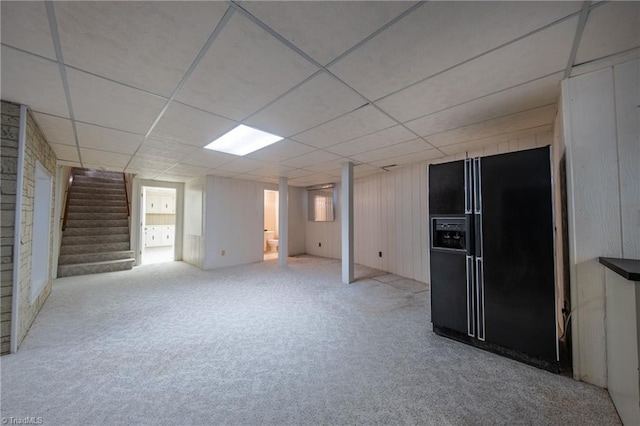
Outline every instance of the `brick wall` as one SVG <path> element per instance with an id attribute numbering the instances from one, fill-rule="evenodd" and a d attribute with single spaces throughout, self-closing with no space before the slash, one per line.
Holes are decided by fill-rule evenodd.
<path id="1" fill-rule="evenodd" d="M 18 143 L 20 115 L 20 105 L 1 101 L 2 164 L 1 199 L 1 253 L 2 257 L 1 310 L 0 316 L 1 324 L 1 354 L 7 353 L 10 348 L 11 317 L 13 273 L 14 262 L 19 262 L 19 304 L 18 345 L 22 342 L 34 320 L 51 291 L 52 273 L 40 294 L 35 300 L 30 300 L 31 284 L 32 238 L 48 238 L 50 246 L 50 261 L 49 270 L 53 272 L 54 258 L 53 236 L 57 225 L 54 215 L 56 200 L 51 200 L 50 224 L 52 232 L 47 236 L 33 235 L 33 215 L 36 160 L 40 162 L 52 176 L 53 190 L 55 186 L 56 164 L 56 157 L 30 112 L 26 115 L 26 134 L 23 179 L 23 186 L 20 192 L 22 199 L 22 214 L 20 244 L 20 259 L 15 259 L 13 254 L 15 215 Z M 55 189 L 51 196 L 55 198 Z"/>
<path id="2" fill-rule="evenodd" d="M 9 352 L 10 346 L 11 313 L 12 299 L 13 267 L 13 253 L 15 216 L 16 189 L 18 144 L 20 113 L 20 106 L 12 103 L 1 102 L 1 138 L 0 145 L 1 169 L 0 200 L 1 224 L 0 239 L 1 261 L 0 300 L 0 353 L 4 354 Z"/>

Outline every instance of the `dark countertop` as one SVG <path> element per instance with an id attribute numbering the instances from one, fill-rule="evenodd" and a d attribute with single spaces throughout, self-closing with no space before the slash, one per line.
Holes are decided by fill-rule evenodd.
<path id="1" fill-rule="evenodd" d="M 632 281 L 640 281 L 640 260 L 630 259 L 612 258 L 604 257 L 600 257 L 599 262 L 610 269 L 617 273 L 626 279 Z"/>

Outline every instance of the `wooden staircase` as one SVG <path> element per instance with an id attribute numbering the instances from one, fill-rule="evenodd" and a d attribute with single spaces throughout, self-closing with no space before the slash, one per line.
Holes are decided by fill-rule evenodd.
<path id="1" fill-rule="evenodd" d="M 135 261 L 133 251 L 130 250 L 130 240 L 127 199 L 124 178 L 122 173 L 82 169 L 74 169 L 72 173 L 73 179 L 69 189 L 65 223 L 63 223 L 63 234 L 58 265 L 58 277 L 64 277 L 125 270 L 131 269 Z"/>

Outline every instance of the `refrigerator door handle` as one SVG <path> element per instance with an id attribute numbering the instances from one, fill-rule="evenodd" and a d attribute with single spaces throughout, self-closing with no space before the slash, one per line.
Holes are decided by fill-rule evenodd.
<path id="1" fill-rule="evenodd" d="M 473 175 L 473 168 L 472 159 L 466 159 L 464 166 L 464 181 L 465 203 L 465 214 L 473 214 L 473 205 L 472 195 L 473 187 L 472 189 Z"/>
<path id="2" fill-rule="evenodd" d="M 466 256 L 466 272 L 467 294 L 467 319 L 468 335 L 475 338 L 475 317 L 474 296 L 475 292 L 474 285 L 474 273 L 473 256 Z"/>
<path id="3" fill-rule="evenodd" d="M 481 183 L 481 160 L 482 159 L 478 158 L 473 159 L 474 163 L 474 210 L 476 214 L 482 214 L 482 206 Z"/>
<path id="4" fill-rule="evenodd" d="M 477 338 L 482 341 L 485 341 L 485 326 L 484 303 L 484 294 L 483 271 L 483 259 L 480 257 L 476 257 L 476 296 L 477 318 Z"/>

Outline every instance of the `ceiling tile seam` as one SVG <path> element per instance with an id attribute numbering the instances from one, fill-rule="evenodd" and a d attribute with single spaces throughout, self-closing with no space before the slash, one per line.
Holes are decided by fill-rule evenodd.
<path id="1" fill-rule="evenodd" d="M 125 133 L 136 136 L 144 136 L 144 134 L 140 133 L 133 132 L 126 130 L 119 129 L 90 122 L 75 119 L 75 123 L 84 124 L 92 126 L 98 127 L 109 130 L 117 131 L 123 133 Z M 35 110 L 31 110 L 35 113 L 55 118 L 66 120 L 71 120 L 69 118 L 63 117 L 53 114 Z"/>
<path id="2" fill-rule="evenodd" d="M 414 118 L 408 120 L 403 122 L 404 124 L 414 121 L 418 120 L 456 108 L 478 100 L 492 96 L 509 90 L 521 87 L 526 85 L 552 76 L 556 74 L 563 73 L 565 69 L 561 69 L 522 83 L 495 91 L 481 96 L 476 97 L 460 103 L 452 105 L 442 109 Z"/>
<path id="3" fill-rule="evenodd" d="M 376 133 L 391 129 L 392 128 L 398 126 L 397 124 L 392 124 L 390 126 L 370 132 L 354 137 L 343 140 L 342 140 L 331 145 L 330 145 L 323 147 L 323 149 L 327 149 L 335 146 L 338 145 L 356 140 L 362 138 L 376 134 Z M 297 140 L 295 141 L 301 143 L 302 143 Z"/>
<path id="4" fill-rule="evenodd" d="M 58 62 L 56 59 L 52 59 L 41 55 L 12 45 L 5 42 L 0 42 L 1 47 L 5 47 L 14 50 L 18 52 L 30 55 L 40 59 L 46 60 L 46 61 L 58 64 Z"/>
<path id="5" fill-rule="evenodd" d="M 326 120 L 325 121 L 307 128 L 303 130 L 296 132 L 286 138 L 292 140 L 293 140 L 299 143 L 305 143 L 299 140 L 293 138 L 307 132 L 315 129 L 336 120 L 343 118 L 348 115 L 369 105 L 369 102 L 367 102 L 339 115 Z M 313 147 L 317 149 L 317 147 Z"/>
<path id="6" fill-rule="evenodd" d="M 457 142 L 455 143 L 442 145 L 441 147 L 453 147 L 457 145 L 461 145 L 467 143 L 479 141 L 483 139 L 516 133 L 523 132 L 535 129 L 547 127 L 554 125 L 552 120 L 550 123 L 525 128 L 509 132 L 495 134 L 495 135 L 486 136 L 481 138 L 469 139 L 462 142 Z M 444 155 L 450 155 L 449 153 Z"/>
<path id="7" fill-rule="evenodd" d="M 467 59 L 444 69 L 426 77 L 409 84 L 403 87 L 378 98 L 373 101 L 375 102 L 379 102 L 400 92 L 443 74 L 468 63 L 515 43 L 542 31 L 546 30 L 556 25 L 560 24 L 577 16 L 582 12 L 578 11 L 571 14 L 545 25 L 516 38 Z"/>
<path id="8" fill-rule="evenodd" d="M 66 71 L 64 63 L 61 45 L 58 31 L 53 2 L 49 1 L 45 1 L 45 5 L 53 43 L 59 69 L 61 77 L 69 114 L 69 118 L 71 122 L 73 132 L 79 161 L 82 167 L 84 167 L 80 150 L 79 140 L 75 120 L 72 103 Z"/>
<path id="9" fill-rule="evenodd" d="M 616 56 L 623 55 L 630 53 L 636 50 L 640 50 L 640 45 L 618 52 L 606 55 L 602 57 L 594 59 L 580 63 L 574 64 L 572 68 L 574 68 L 586 65 L 592 63 L 608 59 Z"/>
<path id="10" fill-rule="evenodd" d="M 564 74 L 564 79 L 569 78 L 573 66 L 575 61 L 583 32 L 586 25 L 590 10 L 591 1 L 585 0 L 583 4 L 571 49 Z"/>
<path id="11" fill-rule="evenodd" d="M 268 107 L 272 105 L 289 94 L 295 90 L 299 88 L 311 80 L 325 71 L 324 69 L 319 69 L 309 76 L 303 80 L 281 94 L 244 118 L 237 122 L 244 123 L 261 112 Z M 258 130 L 264 130 L 252 125 L 251 127 L 258 128 Z M 289 135 L 284 137 L 289 138 Z M 237 121 L 236 119 L 232 121 Z"/>
<path id="12" fill-rule="evenodd" d="M 65 64 L 66 67 L 73 70 L 104 80 L 109 82 L 115 84 L 129 88 L 134 90 L 139 91 L 152 96 L 165 100 L 169 99 L 166 96 L 156 93 L 150 91 L 121 81 L 115 80 L 111 78 L 92 72 L 83 69 L 69 64 Z"/>
<path id="13" fill-rule="evenodd" d="M 417 3 L 407 9 L 399 15 L 394 18 L 373 32 L 350 48 L 328 63 L 323 67 L 327 69 L 354 51 L 370 41 L 386 30 L 400 21 L 420 7 L 421 7 L 428 2 L 423 0 L 419 0 Z"/>
<path id="14" fill-rule="evenodd" d="M 554 102 L 543 105 L 541 105 L 529 108 L 519 111 L 505 114 L 492 118 L 469 123 L 464 125 L 439 132 L 434 133 L 423 136 L 426 137 L 431 137 L 439 135 L 457 130 L 476 125 L 490 122 L 495 120 L 502 119 L 515 115 L 525 113 L 538 109 L 545 108 L 551 106 L 556 106 L 558 102 Z"/>
<path id="15" fill-rule="evenodd" d="M 302 50 L 281 35 L 247 10 L 238 2 L 231 0 L 229 5 L 241 13 L 283 44 L 308 61 L 320 69 L 324 69 L 323 65 L 318 62 Z"/>
<path id="16" fill-rule="evenodd" d="M 335 79 L 348 87 L 359 96 L 380 112 L 401 126 L 406 130 L 410 132 L 415 135 L 417 139 L 421 139 L 428 145 L 433 148 L 438 150 L 444 155 L 446 154 L 437 147 L 411 129 L 387 112 L 366 97 L 337 76 L 330 71 L 326 70 L 327 73 Z"/>
<path id="17" fill-rule="evenodd" d="M 372 153 L 389 148 L 391 148 L 398 145 L 410 142 L 413 140 L 406 140 L 389 145 L 385 145 L 385 146 L 373 149 L 366 150 L 346 156 L 344 157 L 350 159 L 351 161 L 358 162 L 352 157 L 357 156 L 366 153 Z M 417 151 L 415 152 L 419 152 L 421 151 Z M 406 154 L 401 154 L 404 155 Z"/>
<path id="18" fill-rule="evenodd" d="M 135 156 L 142 145 L 165 114 L 169 106 L 179 91 L 184 85 L 195 69 L 207 52 L 214 41 L 235 12 L 233 8 L 229 7 L 218 23 L 203 46 L 200 50 L 191 64 L 179 82 L 176 87 L 147 132 L 143 140 L 137 148 L 132 157 Z M 125 166 L 124 170 L 126 170 L 132 160 L 130 160 Z"/>
<path id="19" fill-rule="evenodd" d="M 241 122 L 233 118 L 222 115 L 218 113 L 207 110 L 204 109 L 184 102 L 173 98 L 172 103 L 184 106 L 188 108 L 194 109 L 200 112 L 215 116 L 222 119 L 239 123 Z"/>

